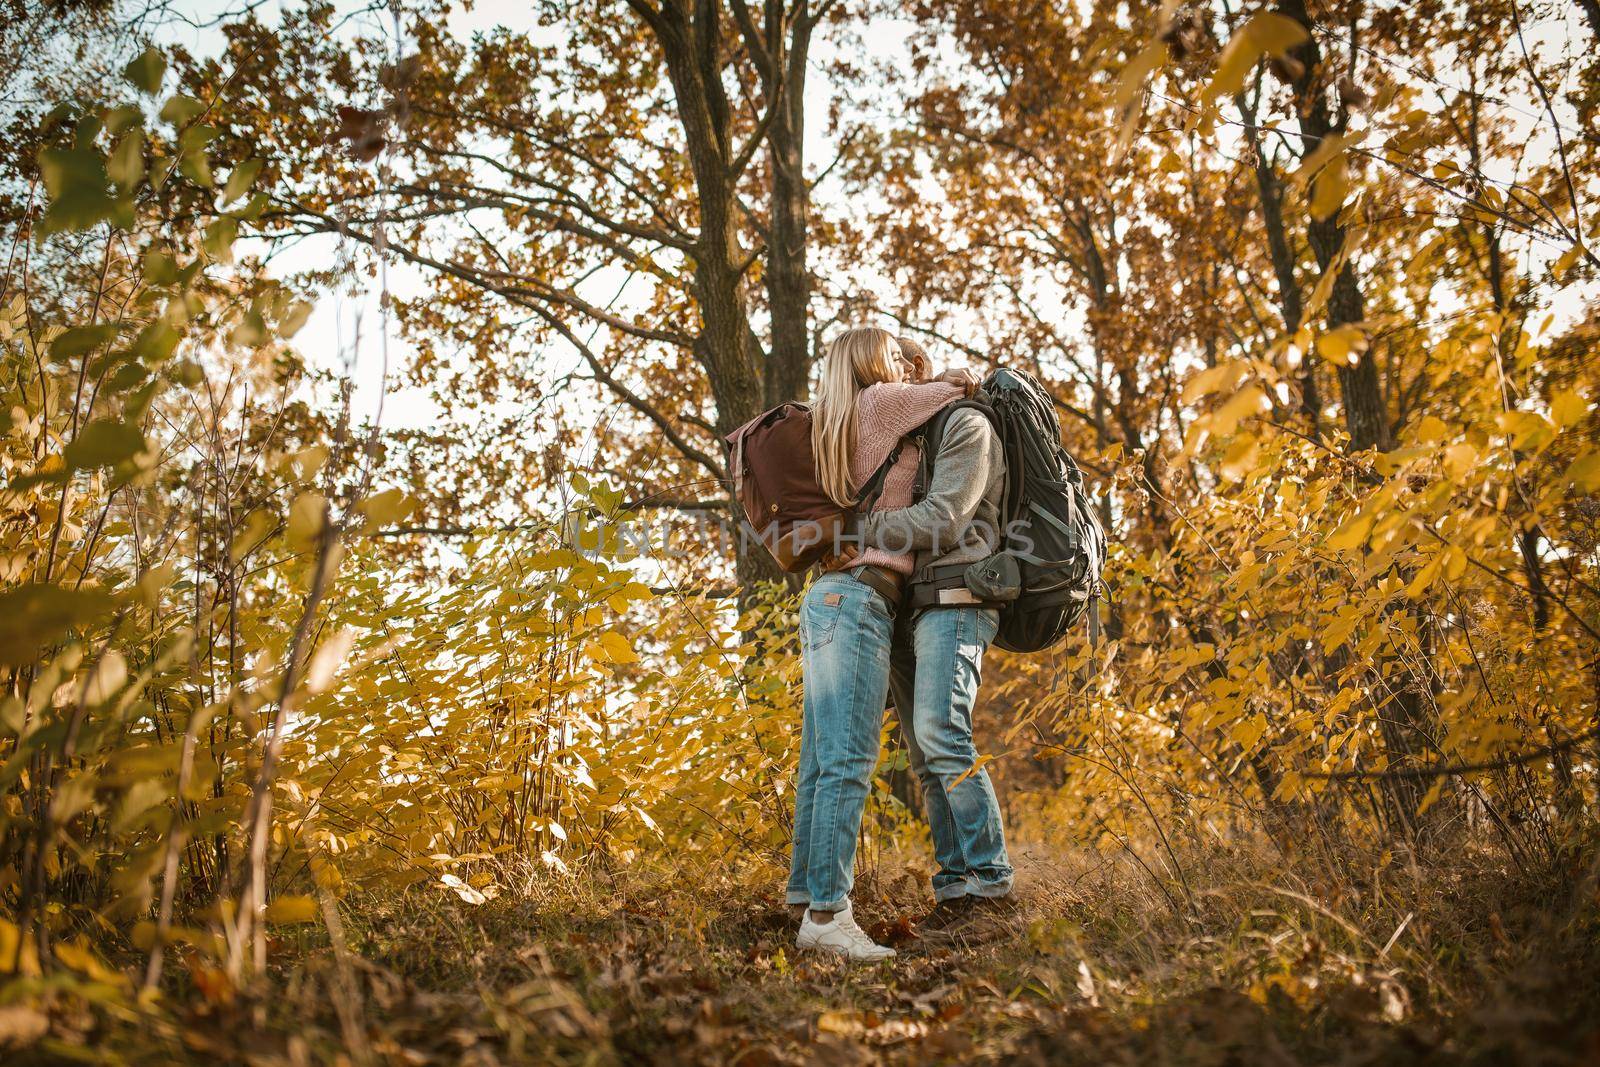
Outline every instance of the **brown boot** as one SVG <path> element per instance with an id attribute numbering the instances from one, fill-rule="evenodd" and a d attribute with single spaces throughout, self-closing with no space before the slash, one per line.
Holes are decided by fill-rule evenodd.
<path id="1" fill-rule="evenodd" d="M 918 926 L 918 936 L 930 944 L 978 944 L 997 939 L 1005 934 L 1009 927 L 1008 920 L 1017 914 L 1019 907 L 1011 894 L 995 898 L 966 895 L 941 902 Z"/>

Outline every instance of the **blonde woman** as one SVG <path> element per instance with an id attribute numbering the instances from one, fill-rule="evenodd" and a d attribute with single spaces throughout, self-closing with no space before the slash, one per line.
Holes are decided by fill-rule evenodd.
<path id="1" fill-rule="evenodd" d="M 889 681 L 893 623 L 913 560 L 912 553 L 869 546 L 845 566 L 819 575 L 804 596 L 800 617 L 804 686 L 802 735 L 792 863 L 786 899 L 800 914 L 797 947 L 830 950 L 860 960 L 881 960 L 896 953 L 873 942 L 855 922 L 849 898 L 857 836 L 876 761 Z M 925 382 L 926 360 L 919 346 L 876 327 L 858 327 L 841 333 L 828 347 L 812 409 L 812 444 L 822 488 L 838 505 L 853 508 L 861 486 L 900 448 L 870 509 L 874 514 L 910 506 L 919 455 L 915 442 L 902 440 L 937 411 L 975 389 L 977 377 L 957 370 Z"/>

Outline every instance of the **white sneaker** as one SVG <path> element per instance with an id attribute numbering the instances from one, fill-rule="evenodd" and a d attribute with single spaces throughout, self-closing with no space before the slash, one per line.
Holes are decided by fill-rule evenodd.
<path id="1" fill-rule="evenodd" d="M 829 923 L 814 923 L 809 907 L 804 915 L 796 941 L 797 948 L 827 950 L 857 961 L 877 961 L 897 956 L 894 949 L 876 944 L 855 922 L 851 905 L 847 902 L 844 909 L 835 913 Z"/>

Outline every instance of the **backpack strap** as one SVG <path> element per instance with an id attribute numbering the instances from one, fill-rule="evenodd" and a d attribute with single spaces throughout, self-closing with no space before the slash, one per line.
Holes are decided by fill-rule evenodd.
<path id="1" fill-rule="evenodd" d="M 907 603 L 914 611 L 953 607 L 973 607 L 999 609 L 1004 606 L 1001 602 L 984 600 L 975 596 L 966 585 L 965 573 L 970 565 L 965 563 L 927 567 L 914 576 Z"/>
<path id="2" fill-rule="evenodd" d="M 865 513 L 870 511 L 880 498 L 889 472 L 901 457 L 905 443 L 903 439 L 896 443 L 890 454 L 856 494 L 853 507 L 847 516 L 841 540 L 854 543 L 864 548 L 864 533 Z"/>
<path id="3" fill-rule="evenodd" d="M 919 441 L 921 452 L 916 476 L 913 486 L 913 501 L 919 501 L 924 497 L 931 482 L 934 461 L 941 447 L 948 419 L 956 410 L 969 409 L 980 411 L 988 420 L 999 436 L 1000 427 L 998 417 L 992 406 L 983 400 L 969 398 L 950 403 L 932 416 L 918 429 L 907 435 Z"/>
<path id="4" fill-rule="evenodd" d="M 868 480 L 857 494 L 855 500 L 855 510 L 870 510 L 881 496 L 888 473 L 901 457 L 905 443 L 903 439 L 898 441 L 886 459 Z"/>

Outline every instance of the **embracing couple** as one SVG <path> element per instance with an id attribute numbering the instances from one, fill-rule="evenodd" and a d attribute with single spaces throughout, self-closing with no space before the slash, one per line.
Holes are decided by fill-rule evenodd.
<path id="1" fill-rule="evenodd" d="M 891 957 L 895 950 L 874 943 L 853 918 L 850 897 L 857 840 L 876 762 L 886 698 L 891 694 L 920 786 L 938 869 L 931 882 L 936 906 L 924 930 L 957 930 L 986 910 L 1008 906 L 1013 881 L 996 794 L 977 758 L 971 725 L 985 650 L 997 633 L 998 612 L 971 595 L 936 595 L 937 576 L 961 572 L 995 553 L 1006 473 L 1001 441 L 983 412 L 960 406 L 948 414 L 929 470 L 922 463 L 916 431 L 942 410 L 973 394 L 979 379 L 967 370 L 932 376 L 922 347 L 880 328 L 850 328 L 829 345 L 811 412 L 811 443 L 820 487 L 838 507 L 858 512 L 855 553 L 829 559 L 804 596 L 800 615 L 804 704 L 791 871 L 785 899 L 800 922 L 797 945 L 870 961 Z"/>

